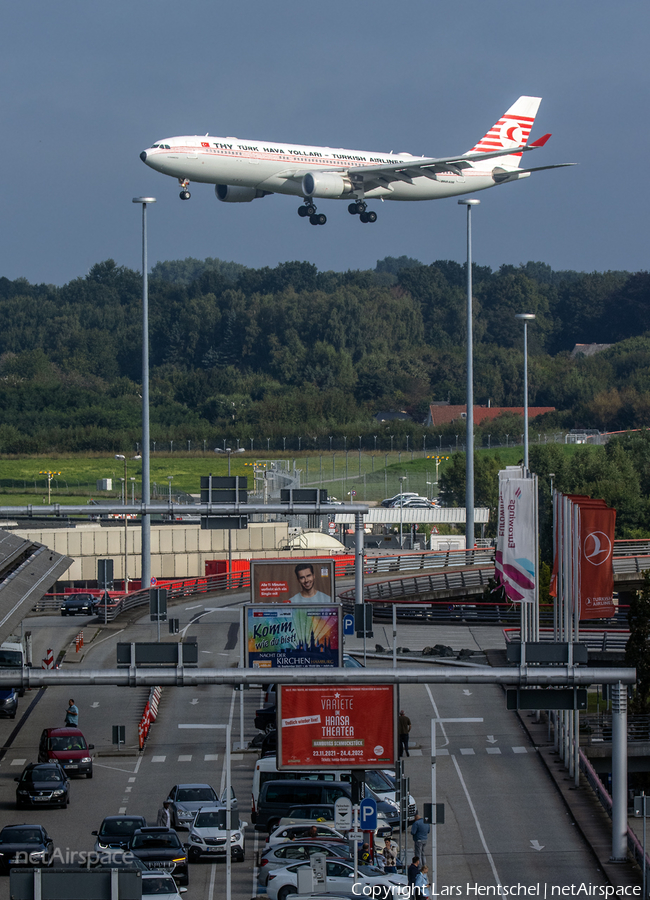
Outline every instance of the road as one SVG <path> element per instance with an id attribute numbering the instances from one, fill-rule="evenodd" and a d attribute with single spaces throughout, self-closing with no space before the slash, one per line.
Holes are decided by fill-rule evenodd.
<path id="1" fill-rule="evenodd" d="M 437 801 L 445 803 L 445 824 L 438 827 L 438 887 L 458 886 L 467 897 L 467 885 L 541 885 L 539 897 L 553 885 L 604 884 L 603 878 L 514 713 L 506 711 L 503 692 L 498 686 L 408 685 L 401 688 L 400 703 L 412 720 L 411 755 L 405 762 L 411 791 L 420 806 L 431 798 L 431 719 L 483 718 L 479 723 L 448 722 L 437 725 Z M 26 762 L 33 761 L 42 728 L 62 724 L 71 688 L 55 688 L 29 692 L 21 700 L 16 721 L 0 720 L 0 825 L 28 821 L 45 825 L 62 854 L 93 849 L 93 835 L 104 816 L 124 812 L 144 815 L 151 824 L 170 787 L 179 782 L 209 782 L 219 792 L 225 784 L 224 729 L 180 729 L 178 725 L 233 725 L 233 741 L 239 741 L 239 693 L 217 686 L 164 689 L 158 717 L 143 753 L 137 752 L 137 725 L 149 691 L 142 689 L 85 686 L 73 689 L 80 712 L 80 729 L 95 746 L 94 779 L 73 779 L 69 810 L 14 811 L 14 780 Z M 223 601 L 190 600 L 172 610 L 187 634 L 198 637 L 200 666 L 237 666 L 239 658 L 239 611 L 232 597 Z M 503 639 L 499 630 L 486 627 L 399 625 L 398 644 L 416 649 L 439 642 L 472 649 L 499 646 Z M 116 623 L 99 629 L 85 649 L 83 668 L 114 667 L 117 641 L 155 640 L 155 628 L 145 616 L 129 627 Z M 89 620 L 44 616 L 25 620 L 34 637 L 34 661 L 42 658 L 49 646 L 57 651 L 68 646 L 82 626 L 87 636 L 96 630 Z M 191 865 L 188 900 L 225 896 L 225 864 L 210 862 Z M 232 864 L 232 895 L 235 900 L 248 900 L 257 893 L 253 864 L 261 838 L 250 827 L 247 832 L 246 862 Z M 250 792 L 255 753 L 232 752 L 232 780 L 243 819 L 250 821 Z M 245 692 L 245 740 L 253 736 L 253 711 L 261 702 L 261 690 Z M 126 725 L 127 746 L 118 757 L 111 745 L 111 725 Z M 9 878 L 0 878 L 0 900 L 9 897 Z M 362 643 L 350 637 L 345 649 L 356 650 Z M 75 659 L 74 645 L 66 657 Z M 165 633 L 162 640 L 176 640 Z"/>

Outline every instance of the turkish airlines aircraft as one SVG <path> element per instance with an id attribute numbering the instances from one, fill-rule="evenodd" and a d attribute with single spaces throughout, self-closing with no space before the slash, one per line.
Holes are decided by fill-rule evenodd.
<path id="1" fill-rule="evenodd" d="M 315 199 L 349 199 L 348 211 L 365 223 L 377 221 L 377 214 L 366 207 L 370 199 L 415 201 L 436 199 L 469 193 L 528 177 L 532 172 L 561 167 L 572 163 L 519 169 L 522 153 L 544 146 L 551 135 L 547 134 L 532 143 L 527 143 L 541 98 L 521 96 L 471 150 L 460 155 L 437 158 L 416 157 L 406 153 L 395 154 L 246 140 L 233 137 L 181 136 L 158 141 L 140 155 L 141 160 L 156 171 L 178 178 L 181 188 L 180 199 L 190 199 L 190 181 L 214 184 L 217 197 L 224 202 L 248 202 L 274 193 L 294 195 L 305 198 L 297 213 L 315 225 L 325 224 L 326 216 L 316 210 Z"/>

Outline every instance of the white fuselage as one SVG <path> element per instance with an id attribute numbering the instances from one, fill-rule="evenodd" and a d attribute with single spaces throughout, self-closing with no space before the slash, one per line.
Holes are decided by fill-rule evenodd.
<path id="1" fill-rule="evenodd" d="M 206 135 L 174 137 L 159 141 L 142 154 L 143 161 L 152 168 L 166 175 L 195 182 L 239 186 L 277 193 L 303 196 L 302 177 L 313 171 L 338 173 L 353 172 L 355 167 L 391 165 L 402 161 L 416 163 L 423 158 L 404 153 L 400 154 L 247 140 L 230 137 L 223 138 Z M 504 180 L 504 169 L 499 167 L 500 178 L 493 177 L 494 159 L 469 163 L 460 174 L 450 171 L 412 178 L 412 183 L 397 181 L 365 191 L 365 198 L 382 198 L 388 200 L 415 201 L 436 199 L 486 189 Z M 356 195 L 354 191 L 347 191 L 332 199 L 348 199 Z M 512 180 L 522 176 L 512 169 Z"/>

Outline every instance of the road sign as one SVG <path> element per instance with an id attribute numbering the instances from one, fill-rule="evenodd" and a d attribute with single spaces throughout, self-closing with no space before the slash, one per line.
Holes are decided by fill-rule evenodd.
<path id="1" fill-rule="evenodd" d="M 334 820 L 336 829 L 347 830 L 352 827 L 352 804 L 350 798 L 346 797 L 340 797 L 335 801 L 334 808 Z"/>
<path id="2" fill-rule="evenodd" d="M 365 798 L 361 801 L 360 808 L 360 827 L 362 831 L 374 831 L 377 827 L 377 801 L 373 798 Z"/>
<path id="3" fill-rule="evenodd" d="M 558 689 L 550 688 L 518 688 L 506 690 L 507 709 L 574 709 L 583 711 L 587 709 L 587 689 L 569 688 Z"/>
<path id="4" fill-rule="evenodd" d="M 354 635 L 354 615 L 348 614 L 343 617 L 343 635 Z"/>

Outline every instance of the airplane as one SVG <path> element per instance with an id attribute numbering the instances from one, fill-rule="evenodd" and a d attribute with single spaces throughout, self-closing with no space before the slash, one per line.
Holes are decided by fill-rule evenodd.
<path id="1" fill-rule="evenodd" d="M 215 184 L 216 198 L 225 203 L 247 202 L 273 194 L 287 194 L 304 198 L 297 213 L 315 225 L 323 225 L 327 220 L 325 215 L 317 212 L 316 199 L 349 200 L 348 211 L 366 224 L 377 221 L 377 212 L 368 209 L 367 201 L 372 199 L 408 201 L 430 200 L 466 194 L 529 177 L 531 173 L 574 164 L 568 163 L 527 168 L 519 168 L 523 153 L 543 147 L 551 136 L 547 133 L 529 145 L 528 139 L 542 98 L 521 96 L 473 148 L 463 154 L 434 158 L 414 156 L 408 153 L 377 152 L 239 139 L 235 137 L 181 136 L 159 140 L 140 154 L 141 161 L 157 171 L 177 178 L 181 187 L 180 198 L 187 201 L 191 197 L 188 187 L 191 182 Z"/>

